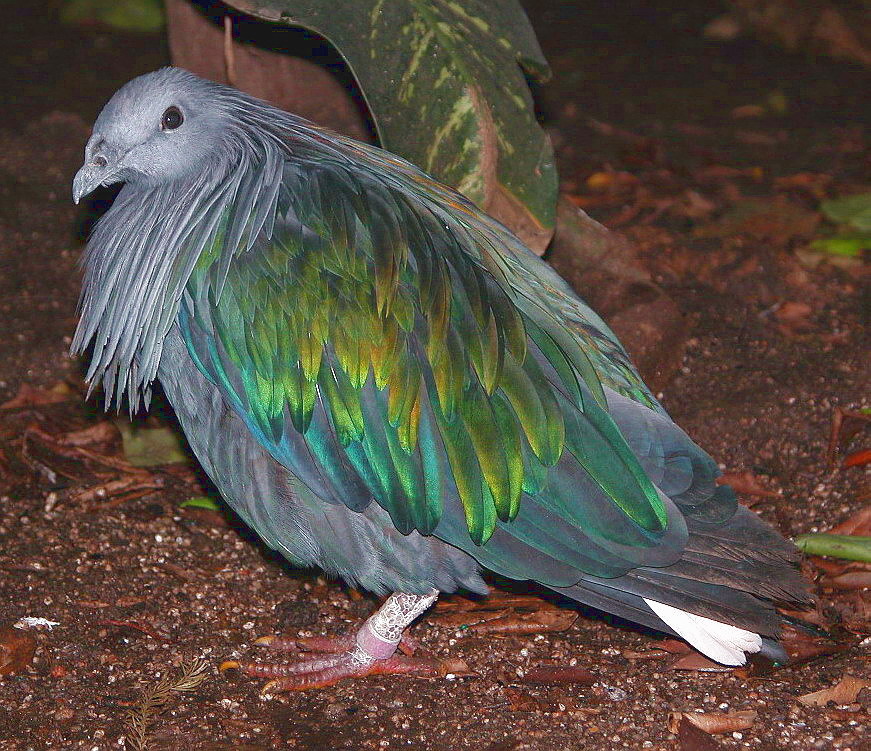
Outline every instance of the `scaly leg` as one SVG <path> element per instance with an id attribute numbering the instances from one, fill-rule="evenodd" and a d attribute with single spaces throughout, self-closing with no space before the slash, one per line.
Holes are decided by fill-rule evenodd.
<path id="1" fill-rule="evenodd" d="M 437 666 L 432 661 L 396 654 L 406 628 L 436 601 L 439 593 L 435 589 L 428 595 L 393 593 L 378 610 L 369 617 L 354 635 L 330 639 L 320 638 L 293 640 L 280 637 L 263 637 L 255 642 L 261 645 L 279 649 L 301 648 L 326 654 L 287 664 L 273 664 L 226 661 L 220 667 L 220 671 L 235 668 L 252 677 L 272 678 L 262 689 L 262 693 L 275 693 L 293 690 L 303 690 L 331 685 L 344 678 L 383 674 L 410 674 L 432 677 L 438 674 Z"/>

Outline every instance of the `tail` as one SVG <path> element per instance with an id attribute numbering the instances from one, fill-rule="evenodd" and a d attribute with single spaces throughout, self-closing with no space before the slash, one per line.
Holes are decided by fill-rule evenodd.
<path id="1" fill-rule="evenodd" d="M 763 646 L 763 639 L 760 634 L 701 616 L 696 615 L 648 598 L 642 598 L 652 611 L 677 634 L 709 658 L 724 665 L 736 666 L 746 664 L 746 653 L 759 653 Z"/>
<path id="2" fill-rule="evenodd" d="M 641 566 L 613 579 L 584 575 L 578 583 L 558 590 L 575 600 L 684 639 L 709 658 L 726 665 L 744 665 L 747 653 L 759 653 L 781 662 L 788 658 L 777 640 L 783 623 L 775 607 L 779 604 L 797 610 L 814 603 L 799 570 L 799 554 L 796 548 L 754 513 L 738 504 L 730 487 L 715 485 L 719 471 L 714 461 L 667 418 L 609 393 L 610 411 L 632 449 L 660 490 L 678 506 L 687 524 L 688 539 L 679 560 L 664 567 Z"/>

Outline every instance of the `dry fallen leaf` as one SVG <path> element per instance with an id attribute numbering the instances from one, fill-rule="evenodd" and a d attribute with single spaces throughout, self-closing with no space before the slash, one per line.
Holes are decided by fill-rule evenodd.
<path id="1" fill-rule="evenodd" d="M 731 117 L 736 119 L 762 117 L 766 114 L 766 110 L 763 106 L 755 104 L 748 104 L 746 105 L 741 105 L 733 108 L 730 113 Z"/>
<path id="2" fill-rule="evenodd" d="M 552 610 L 526 614 L 513 613 L 496 619 L 470 625 L 469 630 L 479 634 L 504 634 L 513 635 L 536 634 L 544 632 L 557 632 L 567 630 L 578 619 L 578 613 L 571 610 Z"/>
<path id="3" fill-rule="evenodd" d="M 429 623 L 448 628 L 457 629 L 464 629 L 488 621 L 496 620 L 511 615 L 515 612 L 509 608 L 504 610 L 484 611 L 464 611 L 441 613 L 437 613 L 427 619 Z"/>
<path id="4" fill-rule="evenodd" d="M 75 395 L 72 389 L 63 381 L 59 381 L 47 389 L 42 389 L 23 383 L 14 397 L 0 405 L 0 409 L 15 409 L 52 404 L 71 400 Z"/>
<path id="5" fill-rule="evenodd" d="M 775 178 L 774 183 L 775 187 L 780 190 L 797 189 L 805 190 L 815 197 L 820 198 L 824 197 L 826 192 L 825 188 L 831 183 L 832 179 L 831 175 L 820 173 L 802 172 L 791 175 Z"/>
<path id="6" fill-rule="evenodd" d="M 681 655 L 690 653 L 692 650 L 686 642 L 676 639 L 664 639 L 654 643 L 654 647 L 657 649 L 662 650 L 668 653 Z"/>
<path id="7" fill-rule="evenodd" d="M 871 570 L 850 570 L 836 576 L 824 577 L 820 580 L 820 586 L 841 590 L 859 590 L 871 588 Z"/>
<path id="8" fill-rule="evenodd" d="M 761 483 L 758 477 L 749 471 L 741 472 L 726 472 L 717 479 L 718 485 L 729 485 L 736 493 L 765 498 L 779 498 L 781 493 L 765 488 Z"/>
<path id="9" fill-rule="evenodd" d="M 510 688 L 505 688 L 505 694 L 509 702 L 509 710 L 515 712 L 530 712 L 556 714 L 568 713 L 572 714 L 595 715 L 602 711 L 596 708 L 578 706 L 571 697 L 562 697 L 558 699 L 554 699 L 543 697 L 538 697 Z"/>
<path id="10" fill-rule="evenodd" d="M 846 674 L 835 686 L 798 697 L 799 702 L 807 706 L 825 706 L 830 702 L 840 705 L 853 703 L 864 688 L 871 687 L 871 680 L 862 679 Z"/>
<path id="11" fill-rule="evenodd" d="M 639 659 L 660 659 L 666 656 L 668 654 L 661 650 L 655 649 L 645 651 L 629 650 L 624 650 L 620 653 L 624 658 L 632 660 Z"/>
<path id="12" fill-rule="evenodd" d="M 688 721 L 696 727 L 709 734 L 730 733 L 747 729 L 751 727 L 757 718 L 757 712 L 752 710 L 744 711 L 720 712 L 670 712 L 668 720 L 668 728 L 670 733 L 678 733 L 681 721 Z"/>
<path id="13" fill-rule="evenodd" d="M 718 751 L 724 747 L 710 735 L 706 733 L 685 718 L 682 718 L 677 729 L 679 751 Z"/>
<path id="14" fill-rule="evenodd" d="M 88 427 L 80 430 L 70 432 L 63 434 L 57 438 L 57 442 L 66 446 L 86 446 L 95 444 L 108 443 L 114 441 L 121 436 L 116 426 L 111 422 L 107 420 L 103 420 Z"/>
<path id="15" fill-rule="evenodd" d="M 827 450 L 827 460 L 830 467 L 834 467 L 836 452 L 854 436 L 862 430 L 871 427 L 871 415 L 864 412 L 845 410 L 837 406 L 832 415 L 829 444 Z"/>
<path id="16" fill-rule="evenodd" d="M 478 677 L 478 673 L 472 671 L 464 660 L 456 658 L 454 659 L 446 659 L 438 661 L 438 672 L 443 677 L 449 675 L 457 677 Z"/>
<path id="17" fill-rule="evenodd" d="M 723 665 L 713 661 L 698 652 L 692 651 L 690 653 L 680 656 L 666 667 L 670 670 L 683 670 L 705 672 L 729 672 L 735 668 Z"/>
<path id="18" fill-rule="evenodd" d="M 36 641 L 33 636 L 19 629 L 7 626 L 0 628 L 0 675 L 10 675 L 22 672 L 30 663 L 34 656 L 36 647 Z"/>
<path id="19" fill-rule="evenodd" d="M 558 609 L 556 605 L 549 601 L 534 595 L 516 594 L 494 590 L 486 597 L 475 600 L 457 595 L 452 595 L 438 601 L 435 607 L 436 612 L 477 611 L 481 610 L 486 611 L 502 610 L 508 608 L 533 611 Z"/>
<path id="20" fill-rule="evenodd" d="M 583 668 L 575 666 L 557 665 L 541 665 L 528 670 L 520 680 L 525 684 L 547 685 L 564 684 L 574 684 L 588 686 L 594 685 L 598 679 L 595 675 Z"/>
<path id="21" fill-rule="evenodd" d="M 871 463 L 871 449 L 865 449 L 849 454 L 844 460 L 842 464 L 842 468 L 846 468 L 858 466 L 864 466 L 869 463 Z"/>
<path id="22" fill-rule="evenodd" d="M 812 307 L 806 303 L 797 301 L 785 301 L 773 314 L 779 325 L 778 327 L 782 333 L 788 336 L 809 332 L 813 327 L 810 317 L 813 311 Z"/>
<path id="23" fill-rule="evenodd" d="M 823 636 L 816 636 L 804 630 L 799 630 L 789 624 L 785 624 L 781 633 L 780 642 L 787 653 L 792 666 L 821 656 L 833 654 L 842 651 L 850 646 L 848 643 L 840 643 Z M 794 613 L 795 617 L 801 618 L 807 615 L 804 613 Z M 828 626 L 827 622 L 821 625 Z"/>
<path id="24" fill-rule="evenodd" d="M 829 533 L 834 534 L 865 536 L 871 535 L 871 504 L 869 504 L 843 522 L 828 530 Z"/>

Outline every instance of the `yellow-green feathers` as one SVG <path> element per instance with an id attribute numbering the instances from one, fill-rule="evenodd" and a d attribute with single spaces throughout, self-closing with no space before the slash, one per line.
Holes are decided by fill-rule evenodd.
<path id="1" fill-rule="evenodd" d="M 585 338 L 564 327 L 540 299 L 530 299 L 529 287 L 511 285 L 493 247 L 493 233 L 481 232 L 468 205 L 448 206 L 383 176 L 333 162 L 286 165 L 271 237 L 261 237 L 250 249 L 212 248 L 191 279 L 191 318 L 181 317 L 191 348 L 198 349 L 193 328 L 220 343 L 196 354 L 210 379 L 223 385 L 274 455 L 293 471 L 311 470 L 324 484 L 314 489 L 358 508 L 370 499 L 341 497 L 363 491 L 388 511 L 400 532 L 432 532 L 440 521 L 448 496 L 459 498 L 470 537 L 479 546 L 487 543 L 499 523 L 511 523 L 521 509 L 523 493 L 541 493 L 561 476 L 554 469 L 568 452 L 632 522 L 653 533 L 663 528 L 666 517 L 660 500 L 605 410 L 604 396 L 594 365 L 584 349 Z"/>

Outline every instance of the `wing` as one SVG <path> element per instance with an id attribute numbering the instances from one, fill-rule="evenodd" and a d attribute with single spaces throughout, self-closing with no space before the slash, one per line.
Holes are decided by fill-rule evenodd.
<path id="1" fill-rule="evenodd" d="M 673 541 L 668 556 L 679 554 L 681 530 L 675 528 L 673 507 L 658 491 L 610 415 L 603 386 L 657 408 L 607 326 L 568 290 L 563 281 L 505 230 L 450 190 L 432 182 L 408 165 L 346 143 L 345 152 L 305 154 L 300 148 L 288 159 L 268 216 L 235 216 L 231 210 L 219 218 L 218 242 L 201 256 L 187 287 L 179 313 L 180 327 L 193 360 L 268 451 L 323 500 L 361 510 L 374 500 L 385 509 L 400 532 L 436 533 L 458 546 L 480 551 L 498 530 L 540 550 L 571 546 L 571 560 L 601 572 L 587 554 L 601 548 L 600 561 L 652 561 L 666 538 Z M 244 227 L 257 227 L 256 237 L 246 237 Z M 494 540 L 489 557 L 502 556 Z"/>

